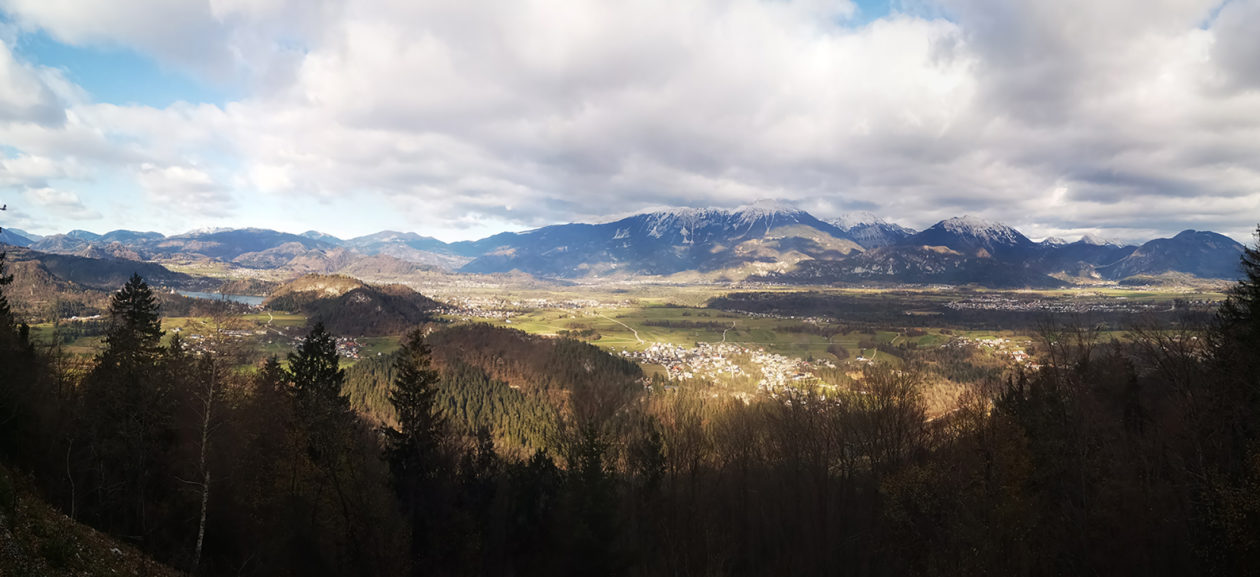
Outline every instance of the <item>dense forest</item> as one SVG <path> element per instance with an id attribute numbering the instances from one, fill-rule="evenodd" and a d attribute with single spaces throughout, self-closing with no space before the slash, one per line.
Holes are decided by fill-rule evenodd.
<path id="1" fill-rule="evenodd" d="M 223 341 L 197 355 L 159 327 L 160 303 L 143 279 L 134 275 L 109 299 L 104 348 L 90 363 L 74 363 L 33 342 L 0 283 L 0 459 L 33 480 L 48 500 L 68 516 L 125 540 L 171 566 L 199 575 L 924 575 L 1249 574 L 1260 566 L 1260 248 L 1244 253 L 1244 276 L 1209 323 L 1136 328 L 1133 341 L 1101 341 L 1093 326 L 1043 325 L 1038 370 L 979 373 L 954 412 L 927 419 L 920 370 L 867 367 L 860 388 L 824 395 L 807 391 L 745 402 L 695 389 L 666 392 L 646 386 L 638 367 L 583 343 L 478 326 L 416 328 L 396 355 L 341 368 L 333 335 L 317 323 L 286 358 L 250 363 L 256 354 Z"/>

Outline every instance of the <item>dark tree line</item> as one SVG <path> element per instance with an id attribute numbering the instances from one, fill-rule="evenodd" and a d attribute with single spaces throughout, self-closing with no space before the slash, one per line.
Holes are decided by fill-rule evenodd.
<path id="1" fill-rule="evenodd" d="M 744 402 L 698 390 L 646 393 L 632 365 L 578 342 L 549 341 L 487 326 L 411 333 L 388 367 L 356 372 L 357 386 L 339 364 L 331 336 L 318 324 L 289 356 L 241 372 L 226 343 L 213 354 L 193 354 L 160 330 L 156 300 L 137 276 L 112 298 L 105 349 L 80 372 L 34 346 L 0 293 L 0 442 L 6 462 L 26 470 L 67 514 L 132 542 L 175 566 L 206 575 L 832 575 L 924 575 L 1249 574 L 1260 566 L 1260 272 L 1260 252 L 1247 250 L 1246 272 L 1210 327 L 1140 327 L 1133 342 L 1102 342 L 1091 327 L 1043 325 L 1039 370 L 981 374 L 954 411 L 934 419 L 926 418 L 921 370 L 871 367 L 849 391 L 799 393 Z M 542 402 L 550 410 L 546 431 L 527 444 L 510 447 L 510 410 L 525 398 Z M 370 424 L 361 414 L 370 399 L 389 404 L 389 417 Z"/>

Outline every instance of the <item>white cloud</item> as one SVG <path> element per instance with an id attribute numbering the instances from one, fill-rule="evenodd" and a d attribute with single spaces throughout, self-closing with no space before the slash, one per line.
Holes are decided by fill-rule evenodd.
<path id="1" fill-rule="evenodd" d="M 6 52 L 0 53 L 0 139 L 32 156 L 130 169 L 151 201 L 174 201 L 168 210 L 226 216 L 253 190 L 326 199 L 368 194 L 413 217 L 416 229 L 453 228 L 490 220 L 535 225 L 621 213 L 658 205 L 738 206 L 762 197 L 786 198 L 821 211 L 874 210 L 902 223 L 921 226 L 967 212 L 1040 231 L 1127 230 L 1174 232 L 1189 223 L 1246 238 L 1260 200 L 1260 58 L 1251 29 L 1260 0 L 1175 0 L 927 0 L 864 26 L 852 26 L 856 5 L 846 1 L 650 0 L 639 2 L 529 0 L 495 5 L 461 1 L 126 1 L 98 6 L 51 0 L 0 0 L 17 21 L 79 46 L 127 46 L 172 66 L 248 84 L 250 97 L 222 106 L 181 104 L 165 109 L 88 103 Z"/>
<path id="2" fill-rule="evenodd" d="M 82 220 L 96 220 L 102 218 L 101 212 L 85 206 L 76 193 L 66 190 L 44 187 L 28 189 L 25 194 L 30 201 L 41 208 L 46 212 L 52 212 L 59 218 L 77 221 Z"/>
<path id="3" fill-rule="evenodd" d="M 7 44 L 0 42 L 0 121 L 21 121 L 47 125 L 56 124 L 64 120 L 64 104 L 58 101 L 58 93 L 46 80 L 56 78 L 55 74 L 18 61 Z"/>
<path id="4" fill-rule="evenodd" d="M 45 187 L 50 179 L 67 177 L 70 172 L 66 166 L 57 162 L 50 158 L 30 155 L 20 155 L 15 157 L 5 158 L 0 158 L 0 186 L 7 187 Z"/>
<path id="5" fill-rule="evenodd" d="M 231 215 L 235 208 L 235 202 L 226 187 L 217 182 L 206 172 L 196 167 L 182 166 L 169 166 L 161 167 L 146 163 L 141 165 L 136 176 L 139 183 L 147 193 L 151 204 L 164 210 L 185 214 L 199 214 L 214 217 Z"/>

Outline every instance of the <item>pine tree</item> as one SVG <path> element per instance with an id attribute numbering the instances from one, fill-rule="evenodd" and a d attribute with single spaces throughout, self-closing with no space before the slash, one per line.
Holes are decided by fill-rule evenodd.
<path id="1" fill-rule="evenodd" d="M 160 321 L 160 307 L 151 289 L 138 274 L 134 274 L 121 289 L 110 298 L 110 324 L 105 337 L 106 349 L 101 358 L 102 362 L 130 371 L 138 370 L 156 361 L 161 348 L 162 331 Z"/>
<path id="2" fill-rule="evenodd" d="M 399 426 L 386 429 L 386 453 L 397 493 L 412 527 L 412 553 L 420 557 L 430 557 L 425 549 L 431 546 L 430 538 L 437 525 L 434 513 L 436 482 L 444 468 L 441 452 L 441 445 L 446 429 L 446 421 L 436 404 L 438 373 L 432 367 L 431 350 L 420 331 L 416 330 L 408 335 L 394 363 L 395 378 L 389 393 L 389 402 L 394 406 Z M 415 569 L 422 572 L 425 564 L 417 563 Z"/>
<path id="3" fill-rule="evenodd" d="M 322 323 L 317 323 L 310 332 L 299 344 L 295 352 L 288 354 L 289 368 L 300 415 L 304 418 L 319 418 L 349 411 L 349 400 L 341 393 L 346 373 L 340 366 L 334 337 L 327 331 Z"/>
<path id="4" fill-rule="evenodd" d="M 1260 346 L 1260 226 L 1257 226 L 1256 235 L 1257 242 L 1255 246 L 1245 248 L 1241 260 L 1243 277 L 1229 292 L 1228 297 L 1217 312 L 1221 338 L 1218 345 L 1246 353 L 1258 350 Z"/>
<path id="5" fill-rule="evenodd" d="M 25 322 L 19 323 L 13 313 L 3 288 L 15 281 L 12 275 L 6 274 L 6 261 L 7 253 L 0 251 L 0 346 L 8 349 L 14 353 L 31 353 L 33 348 L 29 339 L 29 327 Z"/>
<path id="6" fill-rule="evenodd" d="M 282 394 L 288 394 L 290 377 L 280 363 L 277 357 L 273 355 L 266 360 L 255 378 L 256 391 L 263 394 L 269 394 L 273 393 Z"/>
<path id="7" fill-rule="evenodd" d="M 354 421 L 347 396 L 342 393 L 345 371 L 340 368 L 335 338 L 318 322 L 288 357 L 290 378 L 293 388 L 294 407 L 298 431 L 305 437 L 306 451 L 314 466 L 326 474 L 334 474 L 339 465 L 336 461 L 343 455 L 348 432 Z"/>
<path id="8" fill-rule="evenodd" d="M 440 412 L 436 403 L 438 372 L 432 368 L 431 350 L 420 331 L 416 330 L 408 336 L 394 363 L 395 378 L 389 393 L 389 401 L 395 410 L 399 427 L 386 429 L 390 465 L 402 467 L 425 465 L 421 461 L 436 452 L 445 431 L 446 419 Z"/>
<path id="9" fill-rule="evenodd" d="M 139 275 L 134 275 L 110 300 L 110 322 L 105 339 L 106 346 L 83 383 L 84 446 L 88 454 L 88 470 L 83 472 L 90 489 L 89 513 L 107 529 L 123 534 L 142 537 L 163 536 L 165 528 L 156 525 L 152 503 L 160 500 L 172 477 L 166 469 L 171 466 L 170 454 L 174 447 L 176 402 L 161 340 L 162 334 L 157 298 Z"/>

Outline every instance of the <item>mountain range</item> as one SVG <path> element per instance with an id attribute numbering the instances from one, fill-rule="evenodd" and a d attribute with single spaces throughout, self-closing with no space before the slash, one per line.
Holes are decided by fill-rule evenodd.
<path id="1" fill-rule="evenodd" d="M 761 280 L 793 284 L 836 283 L 871 283 L 977 284 L 996 287 L 1043 287 L 1174 274 L 1216 279 L 1236 279 L 1243 245 L 1214 232 L 1187 230 L 1171 238 L 1155 239 L 1137 246 L 1103 242 L 1088 236 L 1072 243 L 1053 238 L 1037 243 L 1010 226 L 967 216 L 945 219 L 919 232 L 865 212 L 826 221 L 793 207 L 758 204 L 735 210 L 699 209 L 660 210 L 603 223 L 554 225 L 517 233 L 502 233 L 479 240 L 449 243 L 411 232 L 386 231 L 345 240 L 317 231 L 293 234 L 258 228 L 201 230 L 178 235 L 120 230 L 99 234 L 79 230 L 43 237 L 5 228 L 0 242 L 42 252 L 96 258 L 167 262 L 210 261 L 246 269 L 280 270 L 293 274 L 349 272 L 357 268 L 406 274 L 420 270 L 481 274 L 515 272 L 561 280 L 631 279 L 645 276 L 679 282 Z"/>

